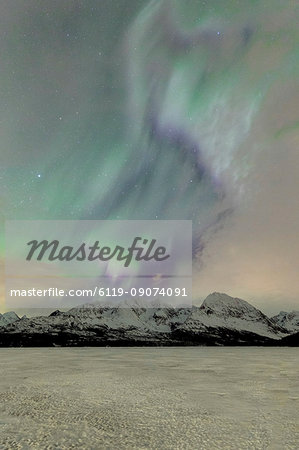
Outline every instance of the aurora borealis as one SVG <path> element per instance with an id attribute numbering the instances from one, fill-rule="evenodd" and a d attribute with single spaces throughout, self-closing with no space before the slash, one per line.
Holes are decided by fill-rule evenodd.
<path id="1" fill-rule="evenodd" d="M 178 1 L 114 0 L 14 0 L 0 2 L 1 98 L 1 163 L 0 170 L 2 219 L 192 219 L 194 234 L 194 296 L 201 299 L 214 290 L 244 298 L 267 311 L 299 308 L 299 210 L 298 93 L 299 89 L 298 20 L 298 5 L 292 0 L 190 0 Z"/>

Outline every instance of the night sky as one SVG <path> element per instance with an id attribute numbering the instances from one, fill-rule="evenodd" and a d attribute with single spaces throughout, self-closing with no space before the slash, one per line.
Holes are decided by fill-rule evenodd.
<path id="1" fill-rule="evenodd" d="M 0 94 L 1 102 L 0 195 L 1 215 L 4 219 L 192 219 L 194 232 L 194 294 L 199 300 L 214 290 L 241 297 L 268 312 L 299 308 L 299 176 L 298 128 L 299 57 L 298 6 L 293 0 L 190 0 L 178 1 L 114 0 L 89 1 L 61 0 L 0 0 Z"/>

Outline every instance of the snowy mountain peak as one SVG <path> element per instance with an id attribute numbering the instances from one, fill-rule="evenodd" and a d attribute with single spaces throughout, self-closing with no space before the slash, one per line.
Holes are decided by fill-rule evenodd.
<path id="1" fill-rule="evenodd" d="M 209 310 L 216 314 L 227 314 L 235 316 L 239 316 L 250 313 L 254 313 L 260 316 L 261 312 L 257 309 L 244 300 L 237 298 L 230 297 L 229 295 L 222 293 L 215 292 L 207 296 L 202 305 L 200 309 L 205 310 Z"/>
<path id="2" fill-rule="evenodd" d="M 261 335 L 281 337 L 286 332 L 279 325 L 275 323 L 259 310 L 244 300 L 232 297 L 226 294 L 214 292 L 206 298 L 199 309 L 199 313 L 193 315 L 199 325 L 200 322 L 206 326 L 214 327 L 222 325 L 227 328 L 232 329 L 243 330 L 256 333 Z"/>
<path id="3" fill-rule="evenodd" d="M 282 311 L 277 315 L 273 317 L 272 316 L 272 321 L 279 326 L 283 327 L 284 328 L 290 333 L 294 333 L 299 331 L 299 311 L 294 311 L 288 312 Z"/>
<path id="4" fill-rule="evenodd" d="M 11 311 L 12 312 L 7 312 L 3 314 L 0 314 L 0 327 L 3 326 L 5 326 L 9 324 L 19 320 L 20 319 L 18 315 L 15 312 Z"/>

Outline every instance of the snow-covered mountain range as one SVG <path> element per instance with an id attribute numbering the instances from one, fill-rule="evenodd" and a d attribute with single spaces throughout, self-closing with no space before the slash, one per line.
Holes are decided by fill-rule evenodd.
<path id="1" fill-rule="evenodd" d="M 66 312 L 55 311 L 49 316 L 44 316 L 28 318 L 24 317 L 20 318 L 13 312 L 0 315 L 0 346 L 37 346 L 60 345 L 277 345 L 292 333 L 299 332 L 299 316 L 293 313 L 281 313 L 271 319 L 246 301 L 223 294 L 213 293 L 206 298 L 200 307 L 185 308 L 157 307 L 146 308 L 141 304 L 136 303 L 136 307 L 106 307 L 94 304 L 87 304 L 80 307 L 73 308 Z"/>

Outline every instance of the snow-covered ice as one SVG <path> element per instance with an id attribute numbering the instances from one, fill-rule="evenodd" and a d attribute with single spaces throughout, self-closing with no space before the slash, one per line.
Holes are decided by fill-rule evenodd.
<path id="1" fill-rule="evenodd" d="M 44 348 L 0 349 L 0 449 L 20 448 L 79 449 L 157 449 L 299 449 L 299 388 L 298 377 L 299 361 L 297 348 L 240 348 L 184 347 L 180 348 Z"/>

